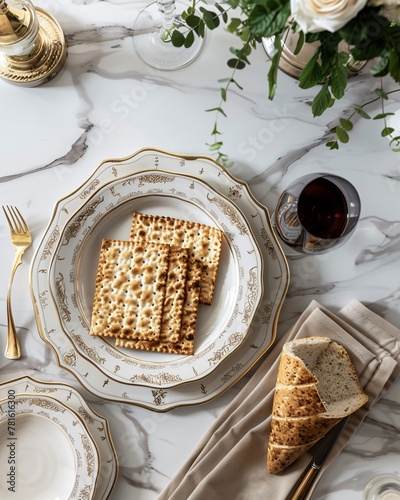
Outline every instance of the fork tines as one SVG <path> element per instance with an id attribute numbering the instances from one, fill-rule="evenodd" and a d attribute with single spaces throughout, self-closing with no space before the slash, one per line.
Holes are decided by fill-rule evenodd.
<path id="1" fill-rule="evenodd" d="M 9 206 L 8 205 L 2 207 L 7 220 L 10 227 L 10 229 L 14 229 L 14 231 L 21 233 L 23 232 L 27 234 L 29 233 L 29 229 L 23 217 L 19 211 L 17 207 Z"/>

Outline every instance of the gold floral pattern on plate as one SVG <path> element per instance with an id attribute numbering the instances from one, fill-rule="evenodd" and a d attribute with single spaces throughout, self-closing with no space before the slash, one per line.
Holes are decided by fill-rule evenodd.
<path id="1" fill-rule="evenodd" d="M 81 475 L 76 479 L 78 488 L 73 487 L 79 495 L 79 500 L 85 498 L 96 500 L 104 500 L 109 497 L 117 479 L 118 471 L 118 464 L 116 452 L 111 436 L 108 421 L 103 417 L 94 412 L 75 388 L 64 383 L 39 381 L 29 376 L 24 376 L 7 381 L 0 384 L 0 400 L 10 400 L 10 394 L 18 401 L 25 399 L 25 406 L 24 411 L 29 409 L 31 416 L 34 411 L 30 403 L 35 402 L 37 414 L 47 412 L 46 418 L 58 417 L 56 413 L 50 414 L 45 410 L 48 405 L 52 410 L 62 409 L 59 411 L 73 413 L 73 424 L 79 423 L 80 428 L 85 431 L 78 434 L 74 433 L 73 437 L 77 440 L 81 436 L 83 440 L 80 445 L 79 458 L 82 463 L 82 467 L 87 467 L 87 473 L 97 477 L 95 492 L 93 496 L 92 480 L 85 485 L 81 484 Z M 12 498 L 18 500 L 28 498 L 35 498 L 30 495 L 23 497 L 14 494 Z M 41 455 L 40 450 L 36 450 L 36 459 Z M 63 425 L 67 432 L 70 425 Z M 59 488 L 54 497 L 61 493 Z M 40 498 L 45 498 L 41 491 Z M 92 454 L 97 450 L 98 456 Z M 91 443 L 92 439 L 95 444 L 95 448 Z M 45 466 L 50 469 L 50 463 Z M 19 402 L 17 408 L 21 408 Z M 3 410 L 0 404 L 0 412 Z"/>
<path id="2" fill-rule="evenodd" d="M 42 339 L 51 345 L 60 366 L 72 372 L 84 387 L 104 399 L 136 404 L 159 411 L 164 411 L 180 406 L 200 404 L 216 397 L 229 388 L 249 370 L 272 345 L 275 339 L 278 317 L 289 283 L 288 265 L 274 233 L 267 209 L 254 198 L 246 184 L 233 176 L 209 157 L 180 155 L 154 149 L 143 149 L 128 157 L 104 161 L 81 187 L 58 202 L 51 221 L 34 258 L 31 270 L 31 285 L 38 326 Z M 55 305 L 54 273 L 59 270 L 57 257 L 66 226 L 77 217 L 82 206 L 104 195 L 108 199 L 107 211 L 99 203 L 94 215 L 86 221 L 87 225 L 75 239 L 75 251 L 70 256 L 74 268 L 64 273 L 67 281 L 76 280 L 79 289 L 68 292 L 71 299 L 68 303 L 75 312 L 75 333 L 86 340 L 87 307 L 81 299 L 90 301 L 91 292 L 83 283 L 94 283 L 94 272 L 85 265 L 82 256 L 87 248 L 93 249 L 92 243 L 88 244 L 85 238 L 96 239 L 103 229 L 115 225 L 119 229 L 111 237 L 129 233 L 131 206 L 138 210 L 166 211 L 183 212 L 169 201 L 165 203 L 159 201 L 184 196 L 199 199 L 194 185 L 198 180 L 203 181 L 224 200 L 229 200 L 244 217 L 244 221 L 257 243 L 262 262 L 262 293 L 255 314 L 250 314 L 248 320 L 236 328 L 230 326 L 230 322 L 239 325 L 241 317 L 246 315 L 253 291 L 253 278 L 249 269 L 243 285 L 237 293 L 243 300 L 241 309 L 230 306 L 227 334 L 220 326 L 204 335 L 204 344 L 200 352 L 205 360 L 212 357 L 212 352 L 222 348 L 229 335 L 235 332 L 244 333 L 244 340 L 205 375 L 198 367 L 198 352 L 189 360 L 184 361 L 189 371 L 185 377 L 176 367 L 177 358 L 161 361 L 144 358 L 146 369 L 135 373 L 143 376 L 149 366 L 148 375 L 155 374 L 179 375 L 181 379 L 170 379 L 160 387 L 156 376 L 148 383 L 145 378 L 135 383 L 126 379 L 126 370 L 142 362 L 141 356 L 125 355 L 106 342 L 94 346 L 98 359 L 107 359 L 106 363 L 100 365 L 80 351 L 71 337 L 63 331 L 64 326 Z M 208 222 L 214 215 L 218 204 L 212 204 L 203 196 L 201 202 L 184 199 L 187 218 L 200 213 Z M 163 181 L 178 174 L 192 179 L 184 189 L 179 186 L 168 187 L 169 183 L 154 184 L 153 179 L 163 174 Z M 242 261 L 252 255 L 228 238 L 226 242 L 231 256 Z M 59 227 L 59 239 L 50 247 L 51 259 L 41 260 L 42 253 L 48 251 L 46 244 L 55 227 Z M 152 175 L 151 185 L 139 186 L 138 175 Z M 231 220 L 220 227 L 228 234 L 233 228 L 239 233 L 238 227 Z M 95 180 L 95 189 L 83 200 L 81 196 Z M 155 173 L 143 172 L 151 169 L 160 170 Z M 214 345 L 220 334 L 219 346 Z M 226 216 L 219 207 L 217 213 Z M 158 371 L 160 363 L 167 365 Z"/>
<path id="3" fill-rule="evenodd" d="M 18 459 L 18 484 L 14 492 L 9 489 L 7 484 L 0 485 L 0 497 L 4 500 L 11 498 L 37 500 L 47 497 L 59 497 L 79 500 L 80 498 L 94 499 L 99 470 L 99 451 L 82 418 L 64 404 L 50 396 L 42 394 L 38 395 L 18 394 L 15 389 L 8 389 L 7 398 L 0 401 L 0 443 L 4 453 L 11 440 L 14 444 L 15 454 Z"/>
<path id="4" fill-rule="evenodd" d="M 263 295 L 263 278 L 264 266 L 258 244 L 246 219 L 234 204 L 206 183 L 192 176 L 159 170 L 155 171 L 150 170 L 131 174 L 126 177 L 115 179 L 94 192 L 96 204 L 90 197 L 64 225 L 49 268 L 49 286 L 54 298 L 53 309 L 60 321 L 64 334 L 72 341 L 77 354 L 90 359 L 101 372 L 111 379 L 140 385 L 170 387 L 204 377 L 240 346 L 240 342 L 230 342 L 231 332 L 241 329 L 241 341 L 245 338 Z M 130 232 L 124 230 L 135 211 L 152 212 L 220 227 L 224 234 L 216 288 L 212 306 L 200 306 L 196 327 L 195 356 L 179 356 L 117 348 L 110 339 L 90 336 L 90 321 L 98 256 L 103 238 L 129 239 Z M 210 345 L 215 354 L 213 364 L 208 363 Z M 156 371 L 160 376 L 154 377 Z"/>

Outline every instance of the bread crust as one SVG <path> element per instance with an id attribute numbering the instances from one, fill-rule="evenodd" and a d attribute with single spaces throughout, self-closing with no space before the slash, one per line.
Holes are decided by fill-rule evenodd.
<path id="1" fill-rule="evenodd" d="M 346 350 L 331 339 L 323 337 L 310 337 L 289 342 L 284 345 L 279 366 L 273 404 L 267 456 L 267 469 L 269 473 L 274 474 L 281 472 L 309 449 L 344 417 L 352 413 L 365 404 L 368 398 L 359 384 L 357 373 Z"/>

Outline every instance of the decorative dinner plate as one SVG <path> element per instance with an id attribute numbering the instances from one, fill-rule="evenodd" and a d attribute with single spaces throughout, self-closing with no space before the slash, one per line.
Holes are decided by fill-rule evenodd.
<path id="1" fill-rule="evenodd" d="M 50 397 L 71 409 L 71 411 L 75 412 L 85 424 L 91 437 L 96 444 L 99 456 L 98 474 L 95 492 L 94 496 L 94 500 L 105 500 L 109 497 L 117 479 L 118 471 L 118 463 L 116 453 L 111 436 L 107 419 L 97 414 L 85 401 L 76 389 L 68 385 L 61 383 L 39 381 L 28 376 L 24 376 L 0 384 L 0 400 L 6 399 L 12 401 L 12 399 L 22 396 L 40 397 L 45 396 Z M 23 498 L 30 498 L 29 495 Z M 17 428 L 17 438 L 19 432 Z M 11 498 L 19 498 L 14 496 Z"/>
<path id="2" fill-rule="evenodd" d="M 235 205 L 208 185 L 194 177 L 160 170 L 146 170 L 121 177 L 93 190 L 83 201 L 79 193 L 69 198 L 54 220 L 54 226 L 61 235 L 49 259 L 44 258 L 39 271 L 46 271 L 52 297 L 45 309 L 47 329 L 60 331 L 59 322 L 75 351 L 59 349 L 59 357 L 64 365 L 70 366 L 71 356 L 85 357 L 106 377 L 123 383 L 145 385 L 152 387 L 168 387 L 202 378 L 213 370 L 243 343 L 261 301 L 263 289 L 263 262 L 259 248 L 246 219 Z M 129 240 L 133 212 L 147 213 L 185 219 L 217 227 L 223 231 L 222 247 L 214 297 L 211 305 L 200 305 L 196 324 L 194 356 L 186 356 L 114 347 L 114 339 L 89 335 L 95 282 L 102 239 Z M 57 349 L 60 341 L 58 332 L 45 337 Z"/>
<path id="3" fill-rule="evenodd" d="M 101 398 L 135 404 L 159 411 L 164 411 L 175 407 L 202 403 L 216 397 L 229 388 L 249 370 L 271 346 L 275 340 L 278 317 L 289 283 L 288 265 L 273 231 L 266 208 L 255 200 L 245 183 L 231 176 L 224 168 L 208 157 L 180 156 L 153 149 L 144 149 L 127 158 L 107 160 L 101 164 L 88 180 L 73 193 L 57 203 L 51 220 L 36 253 L 31 266 L 31 289 L 40 336 L 52 347 L 60 365 L 73 373 L 84 387 Z M 258 244 L 264 264 L 262 299 L 246 335 L 238 347 L 223 359 L 212 371 L 201 378 L 165 388 L 157 376 L 153 381 L 153 386 L 118 380 L 118 373 L 121 368 L 120 363 L 114 365 L 114 375 L 102 371 L 104 349 L 119 353 L 105 341 L 97 353 L 101 356 L 95 363 L 90 351 L 84 355 L 77 348 L 73 340 L 63 329 L 59 301 L 55 312 L 51 289 L 58 286 L 50 276 L 56 267 L 55 257 L 64 236 L 64 224 L 73 219 L 87 200 L 95 200 L 98 192 L 108 189 L 107 185 L 132 176 L 137 179 L 140 171 L 149 169 L 166 171 L 172 175 L 183 174 L 192 176 L 205 182 L 234 203 L 245 217 Z M 203 220 L 213 220 L 213 205 L 207 205 L 202 213 Z M 73 213 L 66 213 L 72 198 L 81 204 Z M 120 212 L 115 222 L 120 223 L 119 230 L 127 234 L 128 226 L 127 220 L 119 222 Z M 83 269 L 82 262 L 69 271 L 78 272 L 78 282 L 84 283 L 79 276 Z M 86 319 L 80 327 L 80 334 L 87 336 Z M 114 211 L 110 211 L 110 217 L 123 209 L 118 202 Z M 84 213 L 95 222 L 97 209 L 93 207 L 94 215 Z M 85 247 L 92 243 L 88 240 L 78 253 L 84 252 Z M 173 205 L 168 201 L 165 208 L 172 211 Z M 198 205 L 192 205 L 198 215 L 201 211 Z M 222 273 L 218 274 L 217 283 L 221 276 L 225 280 L 222 266 Z M 84 311 L 85 305 L 76 305 L 79 310 Z M 236 250 L 229 249 L 229 255 L 235 255 Z M 150 209 L 144 197 L 144 207 Z M 79 294 L 85 294 L 77 285 Z M 62 297 L 62 292 L 57 292 L 58 296 Z M 216 307 L 220 307 L 217 298 Z M 108 220 L 104 227 L 109 227 Z M 98 227 L 103 226 L 100 220 Z M 157 199 L 153 194 L 153 201 Z"/>
<path id="4" fill-rule="evenodd" d="M 4 477 L 0 484 L 0 498 L 4 500 L 17 498 L 22 499 L 39 500 L 60 498 L 77 499 L 93 499 L 98 475 L 99 457 L 97 449 L 82 419 L 61 402 L 44 395 L 18 395 L 11 387 L 7 393 L 7 398 L 0 401 L 0 458 L 1 470 Z"/>

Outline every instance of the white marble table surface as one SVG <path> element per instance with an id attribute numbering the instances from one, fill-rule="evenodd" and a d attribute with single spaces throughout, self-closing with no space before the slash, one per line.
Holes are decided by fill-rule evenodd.
<path id="1" fill-rule="evenodd" d="M 17 205 L 26 218 L 33 233 L 34 243 L 26 253 L 14 281 L 13 308 L 24 356 L 18 361 L 0 360 L 0 382 L 25 373 L 44 380 L 62 380 L 79 388 L 93 408 L 109 419 L 120 465 L 120 474 L 111 499 L 153 500 L 180 467 L 214 420 L 245 383 L 243 379 L 227 392 L 213 401 L 197 407 L 187 407 L 159 413 L 135 406 L 102 401 L 84 391 L 72 375 L 59 368 L 49 347 L 40 339 L 34 317 L 28 284 L 30 263 L 57 201 L 80 185 L 104 159 L 127 156 L 144 147 L 154 147 L 181 154 L 207 154 L 215 116 L 204 111 L 219 104 L 219 79 L 231 75 L 225 64 L 230 46 L 238 42 L 223 30 L 210 33 L 202 55 L 190 66 L 179 71 L 163 72 L 148 68 L 134 52 L 132 27 L 138 12 L 147 2 L 136 0 L 37 0 L 36 4 L 52 13 L 61 24 L 69 45 L 67 63 L 56 79 L 41 87 L 29 89 L 0 82 L 0 197 L 1 205 Z M 361 219 L 353 236 L 343 247 L 325 256 L 287 256 L 291 272 L 291 282 L 280 316 L 278 335 L 284 334 L 313 298 L 335 311 L 355 298 L 394 324 L 400 327 L 400 277 L 398 261 L 400 254 L 400 156 L 390 151 L 388 141 L 380 136 L 380 122 L 357 120 L 349 144 L 330 152 L 325 143 L 332 123 L 349 112 L 352 104 L 363 104 L 373 98 L 373 89 L 380 84 L 364 71 L 350 82 L 345 97 L 320 118 L 311 117 L 310 102 L 315 90 L 301 91 L 294 80 L 281 72 L 276 98 L 272 102 L 267 99 L 267 74 L 269 63 L 261 46 L 252 56 L 250 66 L 236 77 L 245 89 L 230 93 L 225 108 L 228 118 L 220 120 L 224 150 L 234 162 L 231 173 L 247 182 L 254 195 L 272 212 L 280 191 L 301 174 L 317 171 L 329 171 L 348 178 L 358 189 L 362 202 Z M 319 484 L 313 499 L 358 500 L 368 479 L 379 473 L 400 473 L 400 381 L 379 402 Z M 6 294 L 13 251 L 5 218 L 0 215 L 0 352 L 4 352 L 6 336 Z M 400 95 L 392 94 L 389 102 L 394 110 Z M 378 104 L 372 104 L 366 109 L 379 112 Z"/>

